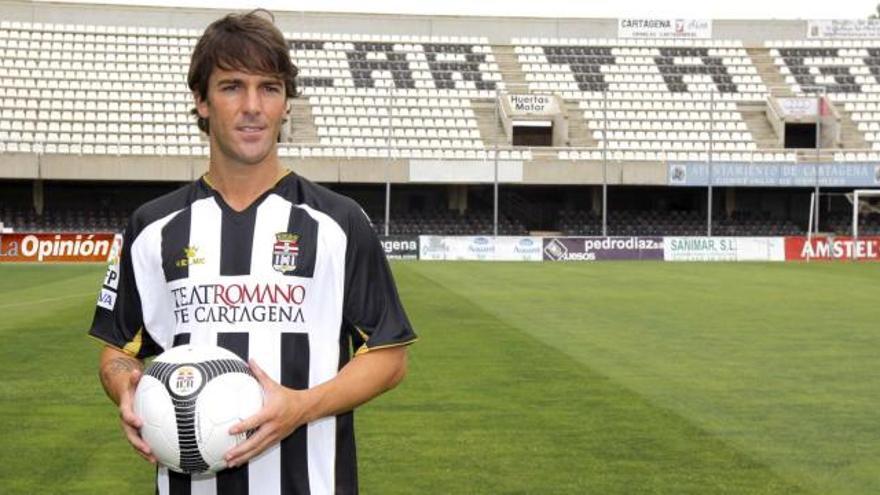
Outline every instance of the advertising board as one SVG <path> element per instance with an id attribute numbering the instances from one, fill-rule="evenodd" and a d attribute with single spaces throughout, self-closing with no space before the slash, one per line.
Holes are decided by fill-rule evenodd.
<path id="1" fill-rule="evenodd" d="M 6 233 L 0 235 L 0 262 L 107 262 L 114 244 L 115 233 Z"/>
<path id="2" fill-rule="evenodd" d="M 808 243 L 806 237 L 793 237 L 785 237 L 785 259 L 789 261 L 822 260 L 880 260 L 880 236 L 860 237 L 855 240 L 851 236 L 831 237 L 826 236 L 814 237 Z"/>
<path id="3" fill-rule="evenodd" d="M 420 236 L 419 241 L 420 260 L 477 260 L 500 261 L 542 261 L 543 257 L 541 253 L 541 237 L 496 236 Z"/>
<path id="4" fill-rule="evenodd" d="M 613 260 L 663 260 L 663 238 L 659 237 L 549 237 L 544 239 L 544 259 L 550 261 L 590 261 Z"/>
<path id="5" fill-rule="evenodd" d="M 419 236 L 391 235 L 393 236 L 379 236 L 379 240 L 383 247 L 387 259 L 418 259 L 419 253 Z"/>
<path id="6" fill-rule="evenodd" d="M 783 237 L 664 237 L 664 260 L 669 261 L 785 261 L 785 242 Z"/>

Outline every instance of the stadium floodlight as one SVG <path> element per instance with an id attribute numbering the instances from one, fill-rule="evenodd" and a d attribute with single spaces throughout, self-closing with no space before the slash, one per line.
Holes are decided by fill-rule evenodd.
<path id="1" fill-rule="evenodd" d="M 714 144 L 715 122 L 715 89 L 714 85 L 709 88 L 710 98 L 710 115 L 708 153 L 707 160 L 708 172 L 707 201 L 707 237 L 712 237 L 712 231 L 713 195 L 713 164 Z"/>
<path id="2" fill-rule="evenodd" d="M 496 86 L 495 90 L 494 107 L 494 122 L 495 144 L 495 152 L 493 158 L 494 177 L 493 182 L 493 237 L 498 237 L 498 214 L 499 204 L 498 197 L 499 193 L 498 176 L 498 164 L 499 154 L 498 145 L 500 138 L 500 107 L 502 95 L 500 87 Z"/>
<path id="3" fill-rule="evenodd" d="M 602 188 L 602 236 L 607 238 L 607 194 L 608 190 L 607 177 L 607 161 L 608 133 L 608 121 L 607 117 L 608 113 L 607 86 L 603 86 L 603 99 L 602 112 L 603 116 L 602 131 L 602 175 L 603 179 Z"/>
<path id="4" fill-rule="evenodd" d="M 814 195 L 817 201 L 820 194 L 819 173 L 819 164 L 821 160 L 821 122 L 824 102 L 827 92 L 827 87 L 822 85 L 803 85 L 800 90 L 814 93 L 817 100 L 817 111 L 815 132 L 816 148 L 816 157 L 815 176 Z M 820 220 L 820 211 L 819 213 L 818 202 L 812 212 L 816 217 L 811 220 L 816 229 L 818 229 Z"/>

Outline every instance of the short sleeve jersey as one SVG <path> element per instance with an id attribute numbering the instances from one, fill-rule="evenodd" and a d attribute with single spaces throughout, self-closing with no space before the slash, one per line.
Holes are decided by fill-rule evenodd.
<path id="1" fill-rule="evenodd" d="M 350 359 L 351 349 L 361 352 L 412 343 L 416 337 L 402 306 L 384 252 L 364 212 L 354 201 L 290 173 L 243 211 L 232 210 L 204 178 L 142 206 L 132 216 L 124 234 L 120 257 L 108 269 L 89 334 L 138 358 L 150 357 L 178 344 L 193 343 L 220 345 L 245 359 L 254 358 L 272 378 L 288 388 L 306 389 L 332 379 Z M 196 494 L 253 494 L 268 495 L 358 493 L 352 412 L 311 422 L 245 465 L 203 478 L 180 475 L 163 468 L 158 469 L 157 490 L 160 495 Z"/>

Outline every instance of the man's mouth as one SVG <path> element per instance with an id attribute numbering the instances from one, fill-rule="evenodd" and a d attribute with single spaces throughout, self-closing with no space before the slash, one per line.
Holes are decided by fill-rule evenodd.
<path id="1" fill-rule="evenodd" d="M 267 127 L 263 126 L 237 126 L 236 128 L 239 132 L 248 133 L 258 133 L 262 131 Z"/>

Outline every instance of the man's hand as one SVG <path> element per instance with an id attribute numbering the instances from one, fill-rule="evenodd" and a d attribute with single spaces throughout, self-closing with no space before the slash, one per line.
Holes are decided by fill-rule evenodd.
<path id="1" fill-rule="evenodd" d="M 118 406 L 121 426 L 127 439 L 138 454 L 146 460 L 154 464 L 156 460 L 149 447 L 140 436 L 139 429 L 142 425 L 142 420 L 133 412 L 134 394 L 138 383 L 142 375 L 142 363 L 122 352 L 111 347 L 106 347 L 101 355 L 100 377 L 106 393 Z"/>
<path id="2" fill-rule="evenodd" d="M 406 347 L 393 347 L 371 351 L 357 356 L 344 366 L 336 377 L 315 387 L 305 390 L 288 389 L 273 380 L 251 359 L 250 367 L 264 390 L 264 404 L 261 410 L 231 428 L 229 434 L 235 434 L 255 429 L 255 433 L 243 443 L 231 449 L 225 457 L 229 467 L 242 465 L 269 447 L 277 443 L 305 424 L 315 420 L 349 411 L 396 386 L 406 376 Z"/>
<path id="3" fill-rule="evenodd" d="M 134 393 L 142 374 L 139 370 L 134 370 L 129 377 L 129 381 L 130 387 L 120 396 L 119 411 L 120 418 L 123 431 L 128 441 L 139 455 L 154 465 L 157 461 L 152 454 L 150 447 L 146 443 L 140 436 L 139 430 L 143 423 L 141 419 L 135 414 L 133 409 L 134 399 Z"/>
<path id="4" fill-rule="evenodd" d="M 308 392 L 295 390 L 283 386 L 270 378 L 252 358 L 248 364 L 264 391 L 264 405 L 255 415 L 245 419 L 231 428 L 229 433 L 234 435 L 251 430 L 256 430 L 253 435 L 241 444 L 231 449 L 225 456 L 228 467 L 232 467 L 244 464 L 270 446 L 280 442 L 305 422 L 305 402 Z"/>

